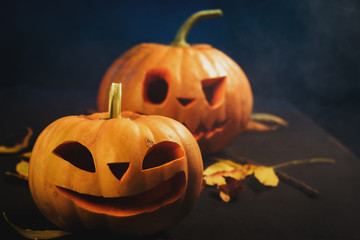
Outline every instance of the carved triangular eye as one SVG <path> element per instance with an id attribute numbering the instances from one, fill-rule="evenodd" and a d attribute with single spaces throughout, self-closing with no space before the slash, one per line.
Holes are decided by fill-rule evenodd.
<path id="1" fill-rule="evenodd" d="M 218 78 L 213 78 L 205 79 L 201 81 L 203 91 L 207 101 L 210 106 L 216 106 L 224 97 L 225 85 L 225 81 L 226 77 L 216 77 Z"/>
<path id="2" fill-rule="evenodd" d="M 67 161 L 76 167 L 89 172 L 95 172 L 95 167 L 93 158 L 91 153 L 88 149 L 87 147 L 76 141 L 66 141 L 58 146 L 53 150 L 53 154 Z"/>
<path id="3" fill-rule="evenodd" d="M 169 141 L 164 141 L 159 143 L 158 143 L 153 146 L 147 151 L 146 156 L 145 156 L 143 161 L 142 168 L 144 170 L 160 166 L 180 158 L 184 157 L 184 153 L 179 144 Z"/>

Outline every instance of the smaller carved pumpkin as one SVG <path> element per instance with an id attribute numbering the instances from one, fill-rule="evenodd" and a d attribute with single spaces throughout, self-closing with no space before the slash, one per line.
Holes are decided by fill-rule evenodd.
<path id="1" fill-rule="evenodd" d="M 245 74 L 238 64 L 223 52 L 206 44 L 189 45 L 185 40 L 187 34 L 197 21 L 208 18 L 222 15 L 221 10 L 206 10 L 195 13 L 183 24 L 171 45 L 167 45 L 151 43 L 142 43 L 127 51 L 112 64 L 104 76 L 99 89 L 98 102 L 99 111 L 106 111 L 108 100 L 108 92 L 112 82 L 122 82 L 125 88 L 124 95 L 127 100 L 123 107 L 127 110 L 147 114 L 156 114 L 173 118 L 187 126 L 197 140 L 203 153 L 217 151 L 225 147 L 237 137 L 245 128 L 252 110 L 253 98 L 249 82 Z"/>
<path id="2" fill-rule="evenodd" d="M 29 176 L 29 184 L 31 193 L 35 202 L 43 214 L 55 224 L 64 229 L 70 230 L 84 227 L 92 229 L 108 229 L 115 233 L 131 235 L 138 235 L 149 234 L 169 228 L 183 218 L 195 203 L 201 191 L 203 166 L 200 150 L 192 134 L 181 124 L 170 118 L 159 116 L 144 116 L 130 112 L 122 112 L 120 117 L 118 111 L 112 107 L 117 103 L 113 100 L 119 94 L 114 94 L 110 102 L 110 117 L 105 113 L 96 113 L 89 116 L 70 116 L 59 119 L 48 126 L 40 135 L 35 144 L 30 161 Z"/>

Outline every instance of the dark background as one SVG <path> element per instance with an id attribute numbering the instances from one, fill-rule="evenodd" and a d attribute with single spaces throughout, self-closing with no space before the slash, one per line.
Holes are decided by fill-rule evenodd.
<path id="1" fill-rule="evenodd" d="M 256 96 L 288 100 L 359 155 L 359 130 L 358 123 L 360 119 L 358 110 L 360 82 L 360 2 L 356 0 L 267 0 L 258 1 L 248 0 L 233 0 L 167 1 L 163 0 L 149 1 L 4 1 L 1 5 L 0 71 L 2 91 L 32 88 L 49 90 L 78 89 L 94 91 L 94 96 L 104 73 L 114 60 L 131 47 L 143 42 L 169 43 L 184 20 L 197 10 L 219 8 L 223 10 L 224 17 L 200 22 L 193 28 L 188 37 L 189 43 L 207 43 L 223 51 L 236 61 L 247 74 Z"/>
<path id="2" fill-rule="evenodd" d="M 208 43 L 224 52 L 237 61 L 247 74 L 255 95 L 274 98 L 283 98 L 289 100 L 356 152 L 359 143 L 358 130 L 359 115 L 357 109 L 359 103 L 360 75 L 360 26 L 360 2 L 356 0 L 284 0 L 254 1 L 250 0 L 234 1 L 169 1 L 159 0 L 157 1 L 6 1 L 1 8 L 1 88 L 18 88 L 71 89 L 83 89 L 96 90 L 105 71 L 115 59 L 132 46 L 144 42 L 154 42 L 166 44 L 171 42 L 179 26 L 193 12 L 203 9 L 220 8 L 225 13 L 223 18 L 204 21 L 199 23 L 193 28 L 188 37 L 189 43 Z"/>

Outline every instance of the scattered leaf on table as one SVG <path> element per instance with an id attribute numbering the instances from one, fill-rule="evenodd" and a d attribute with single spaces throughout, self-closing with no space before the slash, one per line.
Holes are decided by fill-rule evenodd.
<path id="1" fill-rule="evenodd" d="M 229 202 L 235 198 L 236 198 L 239 193 L 243 191 L 243 184 L 241 180 L 238 180 L 231 177 L 224 177 L 226 184 L 218 185 L 217 187 L 220 191 L 219 195 L 221 199 L 225 202 Z"/>
<path id="2" fill-rule="evenodd" d="M 326 163 L 335 163 L 335 160 L 330 158 L 314 158 L 302 160 L 295 160 L 271 166 L 266 166 L 248 163 L 242 165 L 227 159 L 217 158 L 213 158 L 218 161 L 207 167 L 203 173 L 205 185 L 216 186 L 220 191 L 220 196 L 225 202 L 229 201 L 233 198 L 234 194 L 230 193 L 234 187 L 234 182 L 228 183 L 227 179 L 233 179 L 231 181 L 240 181 L 246 178 L 246 176 L 253 174 L 256 179 L 262 184 L 266 186 L 275 187 L 279 184 L 279 175 L 284 180 L 294 184 L 294 186 L 307 192 L 318 194 L 317 190 L 310 187 L 302 182 L 291 177 L 279 171 L 275 172 L 276 169 L 291 165 L 310 163 L 317 163 L 321 162 Z M 238 195 L 239 191 L 234 195 Z"/>
<path id="3" fill-rule="evenodd" d="M 24 180 L 28 180 L 28 174 L 29 166 L 29 162 L 23 160 L 18 163 L 17 162 L 16 169 L 16 173 L 10 172 L 6 172 L 7 175 L 10 175 Z"/>
<path id="4" fill-rule="evenodd" d="M 21 158 L 22 157 L 30 159 L 32 152 L 32 151 L 28 152 L 25 152 L 21 154 Z"/>
<path id="5" fill-rule="evenodd" d="M 288 122 L 281 118 L 275 115 L 266 113 L 252 113 L 251 115 L 245 131 L 248 132 L 257 132 L 272 131 L 276 130 L 280 127 L 286 127 L 288 126 Z"/>
<path id="6" fill-rule="evenodd" d="M 29 141 L 33 133 L 32 129 L 29 126 L 27 129 L 28 133 L 27 134 L 24 138 L 22 142 L 15 145 L 11 147 L 4 146 L 0 146 L 0 153 L 7 153 L 5 154 L 13 153 L 17 153 L 28 147 Z"/>
<path id="7" fill-rule="evenodd" d="M 264 124 L 265 123 L 258 122 L 251 120 L 249 120 L 246 127 L 245 132 L 259 132 L 274 131 L 278 129 L 279 127 L 276 125 L 272 125 L 272 126 Z"/>
<path id="8" fill-rule="evenodd" d="M 272 114 L 264 113 L 252 113 L 250 117 L 251 120 L 258 121 L 268 122 L 276 124 L 282 126 L 288 126 L 288 122 L 283 119 L 280 117 Z"/>
<path id="9" fill-rule="evenodd" d="M 8 220 L 6 216 L 5 212 L 3 212 L 3 216 L 6 221 L 11 227 L 24 237 L 30 239 L 51 239 L 58 238 L 64 236 L 69 235 L 72 233 L 61 230 L 37 230 L 23 229 L 17 226 Z"/>
<path id="10" fill-rule="evenodd" d="M 244 165 L 238 164 L 229 160 L 228 160 L 217 158 L 218 162 L 215 163 L 211 165 L 205 169 L 203 175 L 207 185 L 212 186 L 218 185 L 222 185 L 226 184 L 225 178 L 223 177 L 230 177 L 235 179 L 238 180 L 244 179 L 247 175 L 252 174 L 252 170 L 251 165 Z"/>
<path id="11" fill-rule="evenodd" d="M 226 159 L 216 158 L 218 161 L 205 169 L 203 174 L 207 185 L 212 186 L 217 185 L 221 185 L 226 184 L 225 177 L 229 177 L 233 178 L 237 180 L 241 180 L 245 178 L 245 177 L 249 175 L 254 174 L 255 178 L 259 180 L 260 183 L 267 186 L 277 186 L 279 180 L 274 171 L 273 167 L 266 167 L 261 165 L 249 164 L 244 164 L 244 165 L 236 163 Z"/>
<path id="12" fill-rule="evenodd" d="M 219 158 L 215 158 L 216 162 L 208 167 L 204 170 L 203 175 L 207 176 L 211 175 L 220 171 L 230 171 L 236 169 L 239 165 L 239 167 L 243 165 L 241 165 L 236 163 L 229 160 Z"/>
<path id="13" fill-rule="evenodd" d="M 224 177 L 229 177 L 233 178 L 237 180 L 241 180 L 245 178 L 248 175 L 252 173 L 252 170 L 250 165 L 244 165 L 243 167 L 235 169 L 228 171 L 220 171 L 215 173 L 208 176 L 204 176 L 204 178 L 206 182 L 206 184 L 210 186 L 221 185 L 226 184 Z"/>
<path id="14" fill-rule="evenodd" d="M 279 181 L 279 179 L 275 172 L 273 167 L 267 167 L 259 165 L 255 167 L 254 168 L 254 177 L 261 183 L 266 186 L 276 187 L 278 185 Z"/>

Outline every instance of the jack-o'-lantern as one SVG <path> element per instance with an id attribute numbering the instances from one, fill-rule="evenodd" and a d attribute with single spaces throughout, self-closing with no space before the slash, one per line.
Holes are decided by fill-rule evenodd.
<path id="1" fill-rule="evenodd" d="M 182 219 L 189 211 L 195 203 L 201 191 L 203 167 L 201 153 L 196 141 L 186 127 L 174 120 L 163 116 L 144 116 L 130 112 L 122 112 L 120 117 L 113 117 L 119 115 L 117 111 L 110 110 L 110 117 L 105 113 L 97 113 L 87 116 L 69 116 L 57 120 L 44 129 L 36 141 L 30 161 L 29 174 L 29 185 L 33 199 L 43 214 L 54 223 L 64 229 L 72 230 L 83 227 L 91 229 L 108 229 L 115 233 L 130 235 L 140 235 L 149 234 L 167 229 Z"/>
<path id="2" fill-rule="evenodd" d="M 99 89 L 98 102 L 99 111 L 105 111 L 108 102 L 107 93 L 112 82 L 121 82 L 125 88 L 124 95 L 127 100 L 123 105 L 124 109 L 145 114 L 154 114 L 167 116 L 177 120 L 187 126 L 197 140 L 203 152 L 212 152 L 222 149 L 232 141 L 240 132 L 244 130 L 252 110 L 253 100 L 252 92 L 248 79 L 239 65 L 223 52 L 205 44 L 188 45 L 184 39 L 191 27 L 198 21 L 202 19 L 222 15 L 221 10 L 208 10 L 195 13 L 183 24 L 171 45 L 166 45 L 150 43 L 143 43 L 132 48 L 115 61 L 105 74 Z"/>

